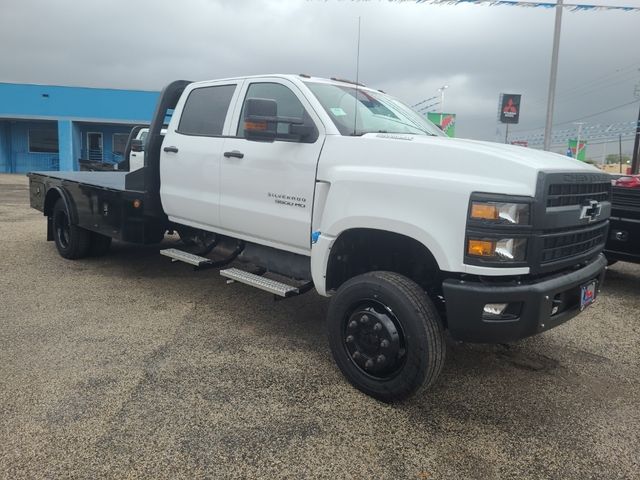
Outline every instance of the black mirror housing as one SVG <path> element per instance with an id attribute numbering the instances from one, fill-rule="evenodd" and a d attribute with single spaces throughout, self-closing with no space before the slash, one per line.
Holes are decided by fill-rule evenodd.
<path id="1" fill-rule="evenodd" d="M 131 151 L 138 152 L 143 152 L 144 150 L 144 144 L 142 140 L 140 139 L 133 139 L 131 142 Z"/>
<path id="2" fill-rule="evenodd" d="M 277 102 L 271 99 L 253 98 L 249 98 L 245 101 L 244 112 L 244 128 L 245 136 L 248 140 L 263 141 L 274 141 L 277 135 Z"/>

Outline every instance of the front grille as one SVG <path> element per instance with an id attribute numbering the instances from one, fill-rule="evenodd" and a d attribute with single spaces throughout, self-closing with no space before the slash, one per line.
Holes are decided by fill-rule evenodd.
<path id="1" fill-rule="evenodd" d="M 613 190 L 613 196 L 612 200 L 614 208 L 621 208 L 628 210 L 636 211 L 640 212 L 640 190 L 627 188 L 615 187 Z"/>
<path id="2" fill-rule="evenodd" d="M 547 207 L 555 207 L 575 205 L 581 205 L 586 201 L 590 200 L 603 201 L 609 200 L 611 191 L 611 182 L 607 182 L 589 183 L 573 183 L 555 184 L 549 185 L 547 201 Z"/>
<path id="3" fill-rule="evenodd" d="M 541 260 L 543 264 L 557 261 L 580 255 L 588 252 L 598 247 L 603 247 L 606 240 L 606 231 L 609 224 L 605 222 L 595 226 L 574 228 L 565 230 L 560 232 L 548 233 L 544 235 L 542 258 Z"/>

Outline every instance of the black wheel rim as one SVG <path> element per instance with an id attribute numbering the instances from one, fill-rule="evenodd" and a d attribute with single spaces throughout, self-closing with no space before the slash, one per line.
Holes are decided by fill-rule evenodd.
<path id="1" fill-rule="evenodd" d="M 55 225 L 56 235 L 58 239 L 59 244 L 63 249 L 67 249 L 69 245 L 70 239 L 70 225 L 67 216 L 65 212 L 60 211 L 56 213 L 55 221 Z"/>
<path id="2" fill-rule="evenodd" d="M 343 345 L 352 363 L 365 375 L 381 380 L 388 379 L 396 375 L 402 369 L 406 362 L 407 352 L 405 337 L 400 323 L 390 308 L 375 300 L 367 300 L 357 305 L 345 318 L 343 328 Z"/>

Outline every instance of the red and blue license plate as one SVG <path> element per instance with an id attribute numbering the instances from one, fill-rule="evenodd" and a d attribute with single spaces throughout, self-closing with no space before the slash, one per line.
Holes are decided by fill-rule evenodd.
<path id="1" fill-rule="evenodd" d="M 581 291 L 580 310 L 583 310 L 594 302 L 596 298 L 597 290 L 597 280 L 593 280 L 581 286 Z"/>

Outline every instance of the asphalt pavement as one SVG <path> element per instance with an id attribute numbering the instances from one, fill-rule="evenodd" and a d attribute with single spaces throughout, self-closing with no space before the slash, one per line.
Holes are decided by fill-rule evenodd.
<path id="1" fill-rule="evenodd" d="M 0 174 L 0 478 L 202 478 L 549 479 L 640 479 L 640 265 L 619 262 L 609 270 L 604 290 L 595 305 L 570 322 L 544 334 L 506 347 L 449 343 L 445 370 L 434 388 L 402 404 L 385 405 L 351 388 L 332 361 L 324 329 L 328 300 L 311 293 L 276 303 L 270 294 L 239 284 L 227 285 L 215 270 L 195 272 L 186 264 L 173 263 L 158 254 L 159 246 L 145 247 L 116 243 L 107 257 L 69 261 L 59 257 L 52 242 L 46 242 L 46 218 L 28 206 L 27 178 Z"/>

